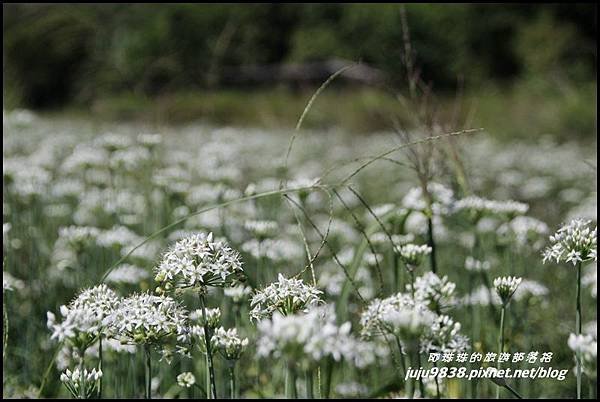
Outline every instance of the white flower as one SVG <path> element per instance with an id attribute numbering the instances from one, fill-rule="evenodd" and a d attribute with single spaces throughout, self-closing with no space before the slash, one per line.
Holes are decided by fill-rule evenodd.
<path id="1" fill-rule="evenodd" d="M 162 143 L 162 138 L 161 134 L 155 133 L 142 133 L 137 136 L 137 141 L 138 143 L 147 147 L 151 148 Z"/>
<path id="2" fill-rule="evenodd" d="M 10 273 L 3 271 L 3 290 L 8 291 L 12 291 L 15 289 L 20 290 L 24 288 L 25 284 L 22 279 L 18 279 L 11 275 Z"/>
<path id="3" fill-rule="evenodd" d="M 63 318 L 62 322 L 56 323 L 56 316 L 50 312 L 47 313 L 47 325 L 52 331 L 51 339 L 56 339 L 60 342 L 68 338 L 75 346 L 84 350 L 95 340 L 96 336 L 105 330 L 103 321 L 109 315 L 113 313 L 120 301 L 116 293 L 104 284 L 102 284 L 82 291 L 68 306 L 61 306 L 60 311 Z"/>
<path id="4" fill-rule="evenodd" d="M 348 382 L 344 383 L 341 383 L 336 386 L 335 390 L 338 395 L 345 398 L 352 397 L 362 396 L 366 396 L 368 392 L 367 386 L 354 382 Z"/>
<path id="5" fill-rule="evenodd" d="M 550 236 L 550 240 L 553 244 L 543 252 L 543 262 L 554 259 L 556 263 L 563 262 L 571 262 L 575 265 L 580 262 L 592 260 L 597 261 L 597 227 L 591 228 L 591 221 L 587 220 L 576 219 L 567 224 L 562 226 L 554 235 Z"/>
<path id="6" fill-rule="evenodd" d="M 189 388 L 193 386 L 195 384 L 196 380 L 194 374 L 190 372 L 183 372 L 176 377 L 177 383 L 178 385 L 182 387 Z"/>
<path id="7" fill-rule="evenodd" d="M 345 323 L 338 327 L 335 323 L 335 314 L 332 306 L 320 306 L 312 309 L 305 314 L 295 314 L 284 316 L 277 312 L 273 314 L 272 318 L 259 321 L 257 326 L 259 333 L 257 348 L 257 354 L 261 357 L 271 356 L 276 359 L 283 358 L 298 362 L 304 368 L 311 367 L 326 357 L 330 357 L 337 361 L 344 359 L 352 360 L 355 354 L 356 341 L 350 334 L 350 322 Z"/>
<path id="8" fill-rule="evenodd" d="M 164 339 L 177 336 L 181 339 L 187 339 L 187 312 L 172 298 L 165 296 L 157 296 L 146 293 L 139 293 L 128 297 L 122 300 L 112 314 L 105 318 L 104 324 L 109 326 L 111 335 L 125 343 L 134 344 L 160 344 Z"/>
<path id="9" fill-rule="evenodd" d="M 114 268 L 109 274 L 106 279 L 106 282 L 117 283 L 122 283 L 134 285 L 138 284 L 142 281 L 148 278 L 150 275 L 148 270 L 129 264 L 123 264 Z"/>
<path id="10" fill-rule="evenodd" d="M 211 340 L 216 350 L 220 352 L 226 360 L 238 360 L 243 352 L 244 352 L 249 343 L 248 338 L 240 338 L 237 333 L 237 330 L 234 328 L 226 330 L 222 327 L 216 329 Z"/>
<path id="11" fill-rule="evenodd" d="M 243 275 L 242 263 L 239 254 L 228 246 L 224 241 L 214 241 L 212 233 L 207 234 L 201 233 L 185 238 L 175 243 L 164 255 L 156 270 L 155 280 L 166 287 L 173 286 L 179 288 L 214 286 L 224 287 L 231 284 Z"/>
<path id="12" fill-rule="evenodd" d="M 383 312 L 380 319 L 382 326 L 402 340 L 411 341 L 420 337 L 427 329 L 431 327 L 435 319 L 435 315 L 430 311 L 417 305 L 414 307 L 409 307 L 401 309 L 393 309 Z"/>
<path id="13" fill-rule="evenodd" d="M 509 277 L 499 277 L 493 280 L 493 285 L 495 290 L 498 295 L 501 299 L 503 304 L 507 305 L 520 284 L 523 278 L 512 277 L 508 276 Z"/>
<path id="14" fill-rule="evenodd" d="M 467 256 L 465 260 L 465 269 L 469 271 L 477 272 L 488 271 L 491 269 L 491 263 L 488 261 L 484 261 L 478 260 L 474 258 L 471 256 Z"/>
<path id="15" fill-rule="evenodd" d="M 250 295 L 252 291 L 251 287 L 241 284 L 235 286 L 224 289 L 224 295 L 231 298 L 234 303 L 240 303 L 247 299 L 245 298 Z"/>
<path id="16" fill-rule="evenodd" d="M 189 315 L 189 319 L 196 322 L 203 327 L 206 325 L 212 329 L 216 328 L 218 326 L 221 319 L 221 312 L 219 308 L 206 308 L 204 312 L 206 316 L 206 321 L 204 318 L 203 309 L 198 309 L 191 311 Z"/>
<path id="17" fill-rule="evenodd" d="M 79 368 L 76 368 L 72 371 L 68 369 L 60 375 L 60 380 L 70 392 L 74 398 L 87 399 L 92 397 L 96 389 L 98 380 L 103 376 L 102 371 L 94 368 L 90 371 L 84 368 L 82 373 Z"/>
<path id="18" fill-rule="evenodd" d="M 279 227 L 277 223 L 278 222 L 266 220 L 249 220 L 244 223 L 244 228 L 253 235 L 259 238 L 263 238 L 270 237 L 274 236 L 277 232 Z"/>
<path id="19" fill-rule="evenodd" d="M 431 182 L 426 186 L 432 202 L 431 209 L 434 215 L 442 215 L 448 212 L 454 200 L 454 195 L 452 190 L 439 183 Z M 421 187 L 413 187 L 402 200 L 402 204 L 405 208 L 417 211 L 424 212 L 429 208 L 426 197 L 424 195 Z"/>
<path id="20" fill-rule="evenodd" d="M 446 315 L 441 315 L 436 317 L 431 327 L 431 330 L 426 333 L 422 348 L 423 351 L 427 353 L 431 352 L 446 353 L 459 353 L 470 349 L 470 345 L 469 338 L 460 333 L 461 325 L 459 322 L 455 322 L 452 318 Z"/>
<path id="21" fill-rule="evenodd" d="M 480 285 L 469 294 L 464 296 L 461 303 L 464 305 L 472 305 L 487 306 L 491 304 L 494 305 L 500 305 L 502 302 L 500 298 L 495 291 L 494 293 L 484 285 Z"/>
<path id="22" fill-rule="evenodd" d="M 269 317 L 277 310 L 284 315 L 294 314 L 307 309 L 319 303 L 321 291 L 310 285 L 305 284 L 302 280 L 293 278 L 287 279 L 280 273 L 277 281 L 271 284 L 262 290 L 257 292 L 251 299 L 251 305 L 252 309 L 250 313 L 251 318 L 256 320 Z"/>
<path id="23" fill-rule="evenodd" d="M 468 196 L 457 201 L 454 205 L 454 212 L 467 211 L 475 222 L 479 221 L 483 216 L 494 216 L 496 215 L 505 216 L 512 218 L 518 215 L 523 215 L 528 211 L 529 207 L 527 204 L 511 200 L 505 201 L 490 200 L 476 196 Z"/>
<path id="24" fill-rule="evenodd" d="M 549 291 L 547 287 L 540 283 L 532 280 L 528 280 L 524 279 L 520 284 L 517 289 L 514 293 L 513 297 L 515 301 L 520 301 L 528 297 L 534 297 L 541 298 L 548 295 Z"/>
<path id="25" fill-rule="evenodd" d="M 497 233 L 501 238 L 506 238 L 513 239 L 519 247 L 530 245 L 537 251 L 542 245 L 541 242 L 541 237 L 547 235 L 549 231 L 548 226 L 543 222 L 534 218 L 526 216 L 517 216 L 509 222 L 503 224 L 498 228 Z"/>
<path id="26" fill-rule="evenodd" d="M 595 377 L 597 370 L 597 340 L 592 335 L 578 335 L 571 333 L 568 340 L 568 346 L 575 354 L 579 354 L 581 358 L 582 368 L 583 372 L 590 377 Z"/>
<path id="27" fill-rule="evenodd" d="M 582 278 L 582 285 L 589 287 L 592 297 L 597 298 L 597 264 L 598 263 L 594 262 L 587 267 L 585 272 Z"/>
<path id="28" fill-rule="evenodd" d="M 453 305 L 454 303 L 454 291 L 456 287 L 454 283 L 449 281 L 447 276 L 439 277 L 434 272 L 427 272 L 427 273 L 415 279 L 414 288 L 414 295 L 417 302 L 422 303 L 433 311 L 439 311 Z M 410 284 L 406 285 L 407 292 L 411 292 L 413 286 Z"/>
<path id="29" fill-rule="evenodd" d="M 367 309 L 362 312 L 360 320 L 361 330 L 361 335 L 366 338 L 368 338 L 379 335 L 385 332 L 385 330 L 382 325 L 382 316 L 388 311 L 401 308 L 412 307 L 414 303 L 410 296 L 399 293 L 384 299 L 375 299 L 368 305 Z"/>
<path id="30" fill-rule="evenodd" d="M 407 244 L 400 247 L 399 251 L 400 257 L 405 263 L 413 268 L 419 266 L 422 262 L 424 257 L 432 253 L 432 249 L 430 246 L 424 245 Z"/>

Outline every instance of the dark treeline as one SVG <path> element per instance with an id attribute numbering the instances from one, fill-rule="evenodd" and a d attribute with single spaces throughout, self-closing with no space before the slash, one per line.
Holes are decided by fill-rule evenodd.
<path id="1" fill-rule="evenodd" d="M 3 5 L 3 58 L 5 93 L 9 91 L 24 106 L 36 108 L 58 106 L 74 102 L 88 102 L 106 95 L 130 92 L 152 96 L 164 93 L 193 89 L 218 88 L 226 84 L 221 73 L 232 67 L 293 62 L 306 62 L 339 58 L 363 62 L 384 72 L 390 84 L 401 85 L 405 78 L 402 61 L 403 36 L 400 9 L 398 4 L 299 4 L 209 5 L 205 4 L 53 5 L 13 5 Z M 586 81 L 595 79 L 596 61 L 596 6 L 589 4 L 483 5 L 413 5 L 405 7 L 412 43 L 421 73 L 440 90 L 452 88 L 461 77 L 472 83 L 487 81 L 508 82 L 527 75 L 559 74 L 571 80 Z"/>

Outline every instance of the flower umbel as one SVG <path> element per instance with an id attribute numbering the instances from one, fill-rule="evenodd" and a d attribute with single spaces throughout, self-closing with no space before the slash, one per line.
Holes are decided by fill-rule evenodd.
<path id="1" fill-rule="evenodd" d="M 78 368 L 76 368 L 72 371 L 68 369 L 59 376 L 61 381 L 69 391 L 74 398 L 83 399 L 92 398 L 97 387 L 98 380 L 102 377 L 102 371 L 94 368 L 90 371 L 86 369 L 82 371 Z"/>
<path id="2" fill-rule="evenodd" d="M 158 296 L 140 292 L 122 300 L 117 309 L 105 319 L 105 323 L 109 325 L 109 330 L 113 336 L 124 343 L 145 345 L 146 344 L 159 344 L 171 337 L 186 337 L 187 312 L 172 298 L 165 296 Z"/>
<path id="3" fill-rule="evenodd" d="M 180 374 L 179 374 L 176 379 L 177 380 L 177 384 L 182 387 L 189 388 L 191 387 L 195 384 L 196 380 L 194 374 L 190 372 L 184 372 Z"/>
<path id="4" fill-rule="evenodd" d="M 400 257 L 404 263 L 413 268 L 419 266 L 423 261 L 424 257 L 432 253 L 432 249 L 429 245 L 424 245 L 406 244 L 408 245 L 401 246 L 399 250 Z"/>
<path id="5" fill-rule="evenodd" d="M 216 328 L 216 330 L 211 340 L 216 350 L 218 350 L 226 360 L 238 360 L 246 349 L 249 342 L 248 338 L 242 338 L 238 336 L 236 328 L 233 328 L 226 330 L 222 327 Z"/>
<path id="6" fill-rule="evenodd" d="M 177 242 L 166 252 L 156 270 L 155 280 L 161 284 L 161 289 L 201 287 L 212 286 L 221 287 L 230 286 L 243 277 L 242 261 L 237 251 L 233 250 L 223 241 L 213 239 L 213 234 L 200 233 L 189 236 Z"/>
<path id="7" fill-rule="evenodd" d="M 513 277 L 507 276 L 509 277 L 500 277 L 495 279 L 493 283 L 494 288 L 499 297 L 501 298 L 503 305 L 507 305 L 510 301 L 513 295 L 522 281 L 522 278 Z"/>
<path id="8" fill-rule="evenodd" d="M 554 259 L 556 263 L 563 262 L 571 262 L 574 266 L 579 262 L 591 260 L 597 261 L 597 227 L 591 228 L 591 220 L 575 219 L 560 228 L 554 235 L 550 236 L 550 240 L 553 244 L 543 252 L 543 262 Z"/>
<path id="9" fill-rule="evenodd" d="M 305 284 L 302 280 L 293 278 L 287 279 L 279 273 L 278 280 L 255 294 L 251 301 L 251 305 L 252 309 L 250 313 L 251 318 L 256 320 L 269 317 L 277 310 L 283 315 L 289 315 L 306 309 L 319 303 L 321 291 L 310 285 Z"/>

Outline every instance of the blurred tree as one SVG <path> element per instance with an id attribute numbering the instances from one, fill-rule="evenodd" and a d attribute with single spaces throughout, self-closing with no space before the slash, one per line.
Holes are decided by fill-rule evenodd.
<path id="1" fill-rule="evenodd" d="M 401 85 L 405 82 L 401 53 L 403 43 L 398 4 L 108 4 L 80 5 L 53 4 L 23 5 L 3 5 L 4 63 L 4 78 L 10 94 L 20 93 L 25 106 L 34 107 L 54 106 L 71 101 L 90 101 L 101 96 L 129 92 L 144 96 L 218 85 L 221 67 L 273 63 L 323 60 L 337 57 L 363 61 L 386 72 L 392 84 Z M 486 81 L 504 82 L 552 71 L 580 81 L 594 80 L 596 65 L 596 6 L 589 4 L 532 4 L 474 5 L 409 4 L 407 8 L 408 23 L 418 65 L 424 79 L 435 83 L 437 90 L 452 89 L 461 75 L 474 85 Z"/>

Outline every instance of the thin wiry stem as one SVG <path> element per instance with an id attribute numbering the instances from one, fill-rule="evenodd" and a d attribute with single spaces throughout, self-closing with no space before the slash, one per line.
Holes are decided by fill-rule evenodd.
<path id="1" fill-rule="evenodd" d="M 366 301 L 360 293 L 359 289 L 354 280 L 350 276 L 346 267 L 342 264 L 337 255 L 318 227 L 310 217 L 305 209 L 299 204 L 288 196 L 284 195 L 290 201 L 297 207 L 302 211 L 308 221 L 315 230 L 320 237 L 322 238 L 332 254 L 334 260 L 342 269 L 347 279 L 351 284 L 354 288 L 356 293 L 363 305 L 366 305 Z"/>
<path id="2" fill-rule="evenodd" d="M 445 138 L 461 135 L 475 133 L 479 132 L 483 130 L 483 128 L 476 128 L 474 129 L 467 129 L 449 133 L 442 134 L 425 138 L 402 144 L 379 154 L 371 158 L 360 166 L 357 169 L 340 181 L 341 185 L 346 183 L 364 169 L 374 162 L 400 150 L 413 146 L 430 142 Z"/>
<path id="3" fill-rule="evenodd" d="M 38 398 L 41 398 L 42 393 L 46 384 L 51 370 L 62 347 L 63 343 L 61 341 L 57 347 L 53 356 L 44 373 L 41 384 L 38 391 Z"/>
<path id="4" fill-rule="evenodd" d="M 305 107 L 296 125 L 294 133 L 291 138 L 289 143 L 284 162 L 284 171 L 287 177 L 288 162 L 294 142 L 302 124 L 306 116 L 310 110 L 313 104 L 316 99 L 320 94 L 333 80 L 344 72 L 351 68 L 356 66 L 358 64 L 353 64 L 344 67 L 335 72 L 329 77 L 326 80 L 314 93 Z M 280 183 L 280 189 L 284 185 L 284 179 Z M 285 184 L 287 184 L 286 180 Z"/>
<path id="5" fill-rule="evenodd" d="M 388 239 L 395 253 L 397 251 L 396 246 L 393 240 L 391 233 L 387 229 L 379 217 L 375 213 L 374 211 L 362 196 L 355 189 L 348 185 L 348 188 L 356 197 L 367 210 L 371 216 L 375 219 Z"/>
<path id="6" fill-rule="evenodd" d="M 380 288 L 379 294 L 382 295 L 384 291 L 384 284 L 382 272 L 377 255 L 375 248 L 371 242 L 369 237 L 366 233 L 364 228 L 362 224 L 354 213 L 345 202 L 339 193 L 334 189 L 333 191 L 344 207 L 351 215 L 355 221 L 356 227 L 361 233 L 368 245 L 370 250 L 373 254 L 375 259 L 375 263 L 377 271 Z"/>
<path id="7" fill-rule="evenodd" d="M 112 270 L 128 258 L 138 249 L 163 233 L 193 217 L 215 209 L 223 208 L 228 206 L 247 201 L 277 195 L 315 189 L 317 185 L 312 185 L 296 188 L 275 190 L 238 198 L 236 199 L 209 206 L 189 214 L 163 227 L 151 234 L 133 248 L 109 267 L 102 276 L 100 283 L 104 282 Z M 331 187 L 335 187 L 337 185 L 328 185 Z M 323 188 L 323 185 L 318 186 Z"/>

